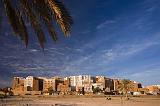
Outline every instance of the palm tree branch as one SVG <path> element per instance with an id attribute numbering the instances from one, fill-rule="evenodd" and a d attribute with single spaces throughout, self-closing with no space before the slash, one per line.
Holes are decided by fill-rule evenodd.
<path id="1" fill-rule="evenodd" d="M 16 35 L 17 35 L 22 39 L 20 40 L 24 40 L 26 47 L 28 44 L 28 35 L 26 27 L 24 23 L 24 21 L 20 15 L 18 9 L 17 10 L 13 8 L 15 7 L 12 6 L 12 2 L 11 4 L 10 0 L 4 0 L 5 9 L 10 23 L 12 27 L 12 28 Z"/>
<path id="2" fill-rule="evenodd" d="M 32 10 L 32 8 L 31 8 L 28 0 L 20 0 L 21 8 L 22 6 L 23 13 L 26 13 L 27 17 L 29 20 L 36 33 L 41 47 L 44 48 L 45 38 L 45 36 L 42 29 L 41 30 L 41 26 L 38 19 Z"/>
<path id="3" fill-rule="evenodd" d="M 32 3 L 33 6 L 32 7 L 35 11 L 36 14 L 41 18 L 42 18 L 42 19 L 46 25 L 51 36 L 54 41 L 57 41 L 58 37 L 57 39 L 57 35 L 54 27 L 52 24 L 52 14 L 50 9 L 46 3 L 45 0 L 34 0 L 33 5 Z"/>
<path id="4" fill-rule="evenodd" d="M 57 1 L 59 0 L 48 0 L 48 4 L 50 8 L 51 9 L 53 14 L 54 14 L 55 18 L 57 21 L 57 22 L 60 26 L 66 37 L 69 36 L 70 32 L 71 26 L 73 23 L 73 21 L 67 10 L 63 4 L 64 3 Z"/>
<path id="5" fill-rule="evenodd" d="M 3 0 L 4 2 L 6 13 L 8 17 L 10 23 L 15 34 L 18 36 L 25 42 L 26 46 L 28 45 L 28 33 L 25 21 L 31 22 L 30 23 L 36 34 L 41 47 L 44 48 L 45 39 L 45 35 L 41 27 L 41 20 L 44 22 L 53 40 L 55 41 L 58 39 L 57 36 L 53 23 L 53 17 L 59 25 L 61 29 L 65 36 L 66 37 L 68 37 L 70 33 L 71 29 L 71 24 L 72 26 L 73 22 L 72 18 L 63 4 L 63 3 L 58 0 L 17 0 L 13 2 L 11 1 L 13 0 Z M 16 2 L 16 6 L 15 4 Z"/>

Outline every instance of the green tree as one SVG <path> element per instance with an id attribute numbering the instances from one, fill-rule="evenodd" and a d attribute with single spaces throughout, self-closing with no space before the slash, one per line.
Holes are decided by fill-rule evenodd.
<path id="1" fill-rule="evenodd" d="M 55 90 L 54 92 L 53 87 L 49 87 L 48 90 L 49 95 L 50 95 L 54 94 Z"/>
<path id="2" fill-rule="evenodd" d="M 27 48 L 28 42 L 28 37 L 27 24 L 25 23 L 29 22 L 36 34 L 41 47 L 44 48 L 45 39 L 45 35 L 43 29 L 42 30 L 42 25 L 45 24 L 53 40 L 55 41 L 58 39 L 57 36 L 53 23 L 56 22 L 58 23 L 61 29 L 65 36 L 66 37 L 68 37 L 70 33 L 71 27 L 71 26 L 73 23 L 73 22 L 72 18 L 62 2 L 59 0 L 3 0 L 3 2 L 7 16 L 14 32 L 25 44 Z"/>
<path id="3" fill-rule="evenodd" d="M 127 79 L 123 79 L 120 83 L 118 87 L 119 91 L 120 91 L 124 94 L 126 99 L 128 98 L 128 92 L 130 91 L 131 87 L 131 81 Z"/>
<path id="4" fill-rule="evenodd" d="M 98 87 L 94 88 L 92 88 L 94 94 L 97 93 L 98 93 L 102 90 Z"/>

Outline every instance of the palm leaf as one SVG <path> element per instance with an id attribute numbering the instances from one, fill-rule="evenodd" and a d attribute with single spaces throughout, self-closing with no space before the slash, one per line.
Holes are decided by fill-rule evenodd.
<path id="1" fill-rule="evenodd" d="M 58 40 L 57 39 L 57 35 L 54 27 L 52 24 L 52 14 L 49 7 L 48 8 L 48 4 L 47 6 L 45 0 L 34 0 L 33 4 L 32 5 L 34 6 L 32 6 L 35 11 L 36 14 L 41 18 L 42 18 L 42 19 L 46 25 L 51 36 L 54 41 Z"/>
<path id="2" fill-rule="evenodd" d="M 51 9 L 53 14 L 54 14 L 56 20 L 60 26 L 66 37 L 69 36 L 71 28 L 71 26 L 73 23 L 73 21 L 67 10 L 63 4 L 64 3 L 57 1 L 59 0 L 48 0 L 48 4 L 50 8 Z"/>
<path id="3" fill-rule="evenodd" d="M 54 41 L 57 41 L 58 37 L 57 39 L 57 34 L 56 34 L 54 26 L 51 24 L 51 21 L 49 21 L 46 19 L 44 19 L 46 25 L 47 25 L 49 32 L 51 36 Z"/>
<path id="4" fill-rule="evenodd" d="M 15 0 L 12 4 L 12 0 L 4 0 L 4 2 L 6 13 L 13 30 L 17 36 L 18 35 L 25 43 L 27 47 L 28 43 L 28 35 L 27 28 L 25 22 L 27 19 L 30 23 L 36 34 L 41 47 L 44 48 L 45 39 L 45 35 L 43 31 L 41 26 L 42 22 L 44 22 L 53 40 L 55 41 L 58 39 L 57 36 L 53 23 L 53 17 L 59 25 L 65 36 L 66 37 L 68 37 L 70 33 L 71 29 L 71 24 L 72 26 L 73 22 L 72 18 L 65 7 L 62 2 L 60 2 L 57 0 Z M 15 5 L 16 3 L 16 7 Z"/>
<path id="5" fill-rule="evenodd" d="M 21 20 L 23 29 L 22 30 L 22 34 L 24 34 L 24 40 L 27 48 L 28 42 L 28 34 L 27 29 L 25 25 L 25 23 L 21 15 Z"/>
<path id="6" fill-rule="evenodd" d="M 31 8 L 28 0 L 19 0 L 20 2 L 23 13 L 24 13 L 28 16 L 27 17 L 29 20 L 33 28 L 36 33 L 41 47 L 44 48 L 45 38 L 45 36 L 42 29 L 41 30 L 41 26 L 38 19 L 34 13 Z"/>
<path id="7" fill-rule="evenodd" d="M 21 39 L 22 41 L 23 39 L 27 47 L 28 43 L 28 36 L 27 29 L 26 28 L 23 20 L 19 13 L 18 8 L 16 11 L 12 5 L 13 4 L 9 1 L 11 0 L 4 0 L 5 7 L 7 16 L 8 16 L 9 20 L 14 32 L 15 32 L 15 34 L 19 36 Z"/>

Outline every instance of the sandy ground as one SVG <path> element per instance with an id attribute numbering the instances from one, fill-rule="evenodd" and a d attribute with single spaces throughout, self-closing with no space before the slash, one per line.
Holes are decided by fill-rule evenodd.
<path id="1" fill-rule="evenodd" d="M 120 97 L 112 97 L 111 96 L 112 100 L 107 100 L 106 97 L 85 97 L 81 96 L 83 97 L 22 97 L 14 97 L 8 98 L 1 100 L 0 101 L 0 106 L 160 106 L 160 98 L 154 97 L 132 97 L 129 101 L 123 100 L 122 101 Z"/>

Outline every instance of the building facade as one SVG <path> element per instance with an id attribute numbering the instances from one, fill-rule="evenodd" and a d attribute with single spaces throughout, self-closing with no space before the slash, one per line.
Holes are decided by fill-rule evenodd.
<path id="1" fill-rule="evenodd" d="M 14 94 L 15 95 L 23 95 L 24 93 L 24 81 L 25 79 L 21 77 L 14 77 L 13 79 L 12 86 L 12 90 Z"/>
<path id="2" fill-rule="evenodd" d="M 46 92 L 50 89 L 53 89 L 51 90 L 56 91 L 56 79 L 54 78 L 48 78 L 50 79 L 45 78 L 44 80 L 43 78 L 43 91 L 47 91 Z"/>
<path id="3" fill-rule="evenodd" d="M 80 87 L 81 89 L 85 84 L 89 84 L 92 85 L 90 84 L 95 83 L 95 78 L 90 76 L 91 75 L 80 75 L 78 76 L 70 76 L 69 79 L 70 77 L 70 82 L 71 90 L 74 91 L 78 91 Z"/>

